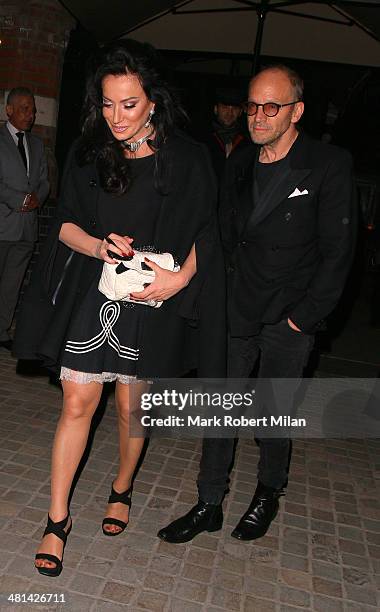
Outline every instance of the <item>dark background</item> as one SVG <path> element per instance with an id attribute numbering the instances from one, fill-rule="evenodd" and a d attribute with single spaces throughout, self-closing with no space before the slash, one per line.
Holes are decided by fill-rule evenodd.
<path id="1" fill-rule="evenodd" d="M 380 166 L 380 114 L 378 110 L 380 102 L 380 69 L 338 64 L 288 59 L 262 56 L 261 65 L 279 62 L 289 65 L 299 72 L 305 83 L 305 112 L 302 122 L 304 129 L 313 136 L 320 138 L 324 133 L 329 132 L 333 143 L 346 147 L 353 153 L 357 172 L 378 173 Z M 209 127 L 212 118 L 215 88 L 220 87 L 238 87 L 245 92 L 248 82 L 247 65 L 250 60 L 249 56 L 234 56 L 234 62 L 228 61 L 229 73 L 219 74 L 202 70 L 205 61 L 215 59 L 231 59 L 231 55 L 218 53 L 208 54 L 168 51 L 163 51 L 171 81 L 180 92 L 182 101 L 190 117 L 189 131 L 196 136 Z M 98 46 L 95 39 L 79 25 L 71 35 L 64 63 L 57 133 L 56 156 L 61 169 L 70 144 L 79 135 L 81 110 L 85 89 L 88 59 Z M 337 117 L 327 116 L 332 107 Z"/>
<path id="2" fill-rule="evenodd" d="M 261 66 L 278 62 L 292 66 L 305 81 L 305 110 L 301 126 L 311 135 L 317 138 L 327 138 L 333 143 L 347 148 L 353 155 L 359 206 L 359 227 L 355 260 L 345 291 L 338 306 L 329 318 L 328 331 L 318 337 L 318 348 L 326 353 L 337 354 L 344 364 L 343 375 L 350 371 L 348 367 L 351 362 L 372 363 L 376 370 L 352 369 L 353 375 L 373 375 L 379 367 L 380 345 L 380 266 L 372 266 L 374 249 L 380 250 L 380 115 L 380 69 L 312 61 L 293 60 L 263 56 Z M 235 56 L 231 62 L 231 55 L 164 51 L 162 51 L 168 70 L 169 79 L 177 89 L 190 120 L 186 128 L 196 138 L 209 130 L 213 116 L 214 96 L 216 87 L 237 87 L 245 91 L 248 83 L 252 58 L 245 56 Z M 98 46 L 95 39 L 79 25 L 71 34 L 64 64 L 57 131 L 56 156 L 61 175 L 67 153 L 73 141 L 80 133 L 81 109 L 85 91 L 88 60 Z M 333 356 L 323 369 L 337 373 Z M 224 62 L 228 69 L 225 74 L 220 74 L 220 64 Z M 242 125 L 245 130 L 245 117 L 242 117 Z M 219 72 L 212 70 L 212 66 L 218 67 Z"/>

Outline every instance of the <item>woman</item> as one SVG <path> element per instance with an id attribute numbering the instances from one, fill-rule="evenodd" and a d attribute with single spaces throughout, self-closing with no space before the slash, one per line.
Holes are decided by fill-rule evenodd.
<path id="1" fill-rule="evenodd" d="M 176 131 L 175 125 L 182 112 L 160 73 L 156 53 L 149 45 L 129 40 L 111 45 L 103 51 L 88 85 L 82 135 L 74 147 L 67 164 L 57 218 L 37 267 L 19 319 L 13 353 L 20 358 L 42 358 L 47 365 L 59 366 L 63 390 L 63 410 L 57 427 L 52 455 L 51 500 L 47 527 L 36 555 L 35 566 L 41 574 L 58 577 L 62 569 L 63 550 L 72 524 L 68 508 L 69 494 L 73 479 L 87 442 L 91 420 L 99 402 L 104 381 L 115 380 L 120 444 L 119 470 L 113 482 L 103 525 L 104 535 L 115 536 L 124 531 L 129 519 L 133 476 L 143 445 L 143 437 L 129 437 L 129 415 L 139 407 L 139 400 L 149 378 L 179 376 L 195 366 L 202 375 L 215 376 L 223 375 L 224 349 L 223 269 L 214 214 L 215 192 L 213 176 L 202 147 Z M 130 257 L 134 249 L 173 253 L 180 266 L 178 273 L 165 270 L 147 259 L 146 264 L 156 273 L 153 282 L 141 292 L 133 294 L 136 304 L 109 301 L 97 288 L 104 262 L 115 265 L 115 258 Z M 145 300 L 164 301 L 158 309 L 137 303 Z M 30 330 L 30 319 L 36 322 Z"/>

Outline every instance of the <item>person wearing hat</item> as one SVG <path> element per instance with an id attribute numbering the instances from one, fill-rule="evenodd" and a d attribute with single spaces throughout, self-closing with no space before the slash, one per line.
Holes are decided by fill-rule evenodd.
<path id="1" fill-rule="evenodd" d="M 216 90 L 214 110 L 214 119 L 212 123 L 212 128 L 205 138 L 205 143 L 209 150 L 216 175 L 219 181 L 224 173 L 226 162 L 231 156 L 235 156 L 236 152 L 250 145 L 250 141 L 244 130 L 240 119 L 242 114 L 242 96 L 237 89 L 220 88 Z"/>

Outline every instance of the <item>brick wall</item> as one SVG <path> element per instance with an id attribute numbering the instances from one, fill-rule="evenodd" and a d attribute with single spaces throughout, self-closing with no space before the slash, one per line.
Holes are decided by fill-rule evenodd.
<path id="1" fill-rule="evenodd" d="M 40 225 L 39 238 L 26 279 L 27 283 L 37 253 L 46 235 L 49 221 L 54 212 L 57 191 L 58 173 L 54 154 L 56 134 L 56 128 L 63 62 L 65 51 L 70 34 L 75 25 L 75 20 L 61 4 L 58 0 L 2 0 L 0 7 L 0 110 L 0 121 L 5 121 L 5 96 L 10 89 L 17 86 L 30 87 L 36 98 L 37 113 L 33 133 L 42 138 L 44 142 L 48 161 L 51 190 L 50 197 L 40 212 Z"/>
<path id="2" fill-rule="evenodd" d="M 74 20 L 58 0 L 4 0 L 0 9 L 1 40 L 2 40 L 0 55 L 1 60 L 0 77 L 0 84 L 2 88 L 8 88 L 20 83 L 31 88 L 39 95 L 56 99 L 60 88 L 60 84 L 63 56 L 70 32 L 74 24 Z"/>

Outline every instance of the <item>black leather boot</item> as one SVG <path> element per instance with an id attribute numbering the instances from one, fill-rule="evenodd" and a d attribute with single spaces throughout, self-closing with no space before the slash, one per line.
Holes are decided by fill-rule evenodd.
<path id="1" fill-rule="evenodd" d="M 243 516 L 231 534 L 235 538 L 246 541 L 256 539 L 264 536 L 277 513 L 279 506 L 279 497 L 284 494 L 282 489 L 278 490 L 264 485 L 259 481 L 252 501 L 247 511 Z"/>
<path id="2" fill-rule="evenodd" d="M 157 535 L 163 540 L 170 543 L 184 543 L 190 541 L 198 534 L 204 531 L 213 532 L 221 529 L 223 520 L 222 504 L 216 505 L 205 503 L 199 500 L 197 504 L 185 515 L 174 521 L 166 527 L 160 530 Z"/>

